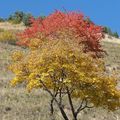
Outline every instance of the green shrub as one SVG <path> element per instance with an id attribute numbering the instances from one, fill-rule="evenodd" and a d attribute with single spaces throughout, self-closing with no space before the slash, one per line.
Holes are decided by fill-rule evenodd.
<path id="1" fill-rule="evenodd" d="M 5 20 L 2 18 L 0 18 L 0 22 L 4 22 Z"/>
<path id="2" fill-rule="evenodd" d="M 16 11 L 15 13 L 9 16 L 8 21 L 14 24 L 21 24 L 19 23 L 23 22 L 25 26 L 30 26 L 30 24 L 31 24 L 29 19 L 31 19 L 29 18 L 33 16 L 32 15 L 28 13 L 25 13 L 21 11 Z"/>
<path id="3" fill-rule="evenodd" d="M 28 13 L 29 14 L 24 14 L 22 21 L 23 22 L 25 26 L 30 26 L 31 24 L 30 19 L 32 16 L 32 15 Z"/>
<path id="4" fill-rule="evenodd" d="M 116 32 L 114 34 L 113 32 L 113 36 L 116 38 L 119 38 L 119 36 L 117 32 Z"/>
<path id="5" fill-rule="evenodd" d="M 103 32 L 104 32 L 112 36 L 112 30 L 108 27 L 104 27 Z"/>
<path id="6" fill-rule="evenodd" d="M 108 27 L 104 27 L 103 32 L 116 38 L 119 38 L 119 36 L 117 32 L 112 32 L 112 30 Z"/>
<path id="7" fill-rule="evenodd" d="M 21 11 L 16 11 L 14 14 L 9 16 L 8 21 L 14 24 L 18 24 L 21 23 L 24 15 L 25 14 Z"/>

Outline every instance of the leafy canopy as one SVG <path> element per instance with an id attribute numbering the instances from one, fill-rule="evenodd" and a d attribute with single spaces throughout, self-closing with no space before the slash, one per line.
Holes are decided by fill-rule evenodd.
<path id="1" fill-rule="evenodd" d="M 25 31 L 20 34 L 19 35 L 20 40 L 19 40 L 18 44 L 21 45 L 29 46 L 30 39 L 33 38 L 37 38 L 39 33 L 41 33 L 49 38 L 55 36 L 53 37 L 57 37 L 56 33 L 59 31 L 63 31 L 67 29 L 68 31 L 72 31 L 74 38 L 79 39 L 80 39 L 80 43 L 84 43 L 87 47 L 88 46 L 86 50 L 87 52 L 89 51 L 93 51 L 96 53 L 102 51 L 101 46 L 99 42 L 100 42 L 101 38 L 103 38 L 102 27 L 100 26 L 95 25 L 94 23 L 86 19 L 83 14 L 75 12 L 71 12 L 65 13 L 60 11 L 56 11 L 52 14 L 51 14 L 43 19 L 44 18 L 37 18 L 39 19 L 32 18 L 31 21 L 31 27 L 28 27 Z"/>
<path id="2" fill-rule="evenodd" d="M 23 82 L 27 83 L 26 84 L 26 88 L 30 91 L 35 88 L 44 88 L 43 83 L 47 88 L 47 89 L 52 90 L 55 92 L 59 89 L 63 92 L 61 93 L 66 93 L 66 89 L 72 90 L 71 94 L 72 98 L 77 98 L 82 100 L 85 99 L 92 104 L 97 107 L 100 106 L 107 108 L 111 110 L 114 110 L 120 107 L 120 91 L 116 89 L 117 83 L 117 79 L 116 81 L 115 76 L 107 76 L 105 73 L 104 62 L 100 59 L 97 58 L 95 59 L 88 54 L 85 54 L 82 50 L 82 46 L 81 48 L 74 45 L 68 42 L 61 40 L 57 40 L 49 41 L 49 40 L 42 44 L 40 49 L 30 51 L 29 54 L 22 57 L 20 52 L 18 55 L 17 53 L 18 59 L 16 58 L 16 54 L 13 55 L 13 59 L 15 57 L 13 64 L 11 64 L 10 68 L 12 71 L 16 76 L 11 82 L 13 86 Z"/>

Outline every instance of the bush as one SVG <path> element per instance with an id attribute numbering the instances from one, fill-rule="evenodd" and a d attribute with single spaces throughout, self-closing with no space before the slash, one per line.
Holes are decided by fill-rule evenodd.
<path id="1" fill-rule="evenodd" d="M 119 36 L 117 32 L 116 32 L 114 34 L 113 32 L 113 36 L 116 38 L 119 38 Z"/>
<path id="2" fill-rule="evenodd" d="M 0 22 L 4 22 L 5 20 L 2 18 L 0 18 Z"/>
<path id="3" fill-rule="evenodd" d="M 109 27 L 105 27 L 104 26 L 103 31 L 109 35 L 113 36 L 111 35 L 113 34 L 111 29 Z"/>
<path id="4" fill-rule="evenodd" d="M 32 15 L 28 13 L 28 14 L 21 11 L 16 11 L 14 14 L 9 16 L 8 21 L 14 24 L 21 24 L 19 23 L 23 22 L 25 26 L 30 26 L 31 22 L 30 19 L 32 16 Z"/>
<path id="5" fill-rule="evenodd" d="M 16 44 L 17 39 L 16 34 L 14 31 L 6 30 L 2 31 L 0 33 L 0 42 L 2 42 L 12 44 Z"/>
<path id="6" fill-rule="evenodd" d="M 107 34 L 116 38 L 119 38 L 119 36 L 117 32 L 112 32 L 112 30 L 108 27 L 104 27 L 103 30 L 104 33 L 108 33 Z"/>
<path id="7" fill-rule="evenodd" d="M 31 14 L 24 14 L 22 21 L 23 22 L 25 26 L 30 26 L 31 25 L 31 21 L 30 20 L 32 16 Z"/>
<path id="8" fill-rule="evenodd" d="M 16 11 L 14 14 L 9 16 L 8 21 L 9 21 L 14 24 L 18 24 L 21 23 L 24 15 L 25 14 L 21 11 Z"/>

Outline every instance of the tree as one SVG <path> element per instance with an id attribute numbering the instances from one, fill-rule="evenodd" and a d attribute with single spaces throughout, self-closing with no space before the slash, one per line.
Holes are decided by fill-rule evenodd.
<path id="1" fill-rule="evenodd" d="M 38 19 L 32 18 L 31 21 L 32 22 L 31 27 L 28 27 L 25 31 L 20 34 L 19 35 L 19 40 L 18 44 L 20 45 L 29 46 L 29 41 L 30 43 L 31 39 L 37 37 L 38 34 L 41 33 L 48 37 L 49 38 L 54 36 L 54 39 L 57 39 L 58 33 L 60 31 L 65 31 L 66 29 L 73 32 L 74 38 L 81 40 L 79 42 L 79 43 L 83 43 L 86 47 L 85 52 L 91 51 L 97 54 L 98 53 L 102 51 L 100 43 L 101 38 L 105 37 L 104 36 L 102 32 L 103 31 L 101 26 L 96 25 L 92 22 L 89 20 L 84 19 L 84 15 L 80 13 L 74 12 L 70 12 L 66 13 L 59 11 L 55 11 L 55 12 L 46 17 L 45 19 L 39 18 Z"/>
<path id="2" fill-rule="evenodd" d="M 13 24 L 17 24 L 21 23 L 22 19 L 24 15 L 25 14 L 21 11 L 16 11 L 15 13 L 9 16 L 8 21 L 12 22 Z"/>
<path id="3" fill-rule="evenodd" d="M 25 14 L 21 11 L 16 11 L 14 14 L 9 16 L 8 21 L 12 22 L 13 24 L 17 24 L 21 23 L 24 15 Z"/>
<path id="4" fill-rule="evenodd" d="M 5 20 L 6 19 L 0 18 L 0 22 L 4 22 Z"/>
<path id="5" fill-rule="evenodd" d="M 116 32 L 112 34 L 114 35 L 113 36 L 117 38 L 119 38 L 119 36 L 117 32 Z"/>
<path id="6" fill-rule="evenodd" d="M 108 27 L 104 27 L 103 30 L 104 33 L 108 33 L 107 34 L 117 38 L 119 38 L 119 36 L 117 32 L 112 32 L 112 30 Z"/>
<path id="7" fill-rule="evenodd" d="M 103 29 L 104 34 L 105 33 L 108 33 L 108 28 L 105 26 Z"/>
<path id="8" fill-rule="evenodd" d="M 33 16 L 29 13 L 25 13 L 21 11 L 16 11 L 14 14 L 9 16 L 8 21 L 9 21 L 15 24 L 19 24 L 19 23 L 23 22 L 25 26 L 30 26 L 31 24 L 30 18 Z"/>
<path id="9" fill-rule="evenodd" d="M 62 39 L 58 39 L 60 40 L 44 40 L 46 41 L 40 44 L 42 45 L 38 48 L 33 50 L 33 49 L 26 55 L 22 55 L 22 53 L 20 52 L 14 53 L 12 57 L 13 59 L 13 63 L 9 66 L 10 70 L 16 75 L 14 79 L 11 81 L 11 85 L 15 86 L 16 85 L 24 82 L 25 83 L 28 90 L 29 91 L 36 88 L 37 89 L 42 89 L 49 93 L 51 100 L 50 104 L 51 110 L 51 114 L 54 114 L 54 104 L 56 103 L 62 115 L 65 120 L 69 120 L 69 119 L 64 109 L 64 102 L 63 98 L 66 96 L 68 97 L 68 101 L 73 117 L 74 120 L 77 120 L 78 113 L 85 109 L 95 107 L 103 107 L 110 110 L 115 110 L 119 108 L 120 106 L 120 91 L 116 88 L 117 84 L 117 80 L 115 76 L 105 74 L 105 68 L 103 60 L 99 58 L 95 58 L 91 57 L 90 53 L 87 53 L 87 54 L 82 51 L 82 47 L 78 47 L 78 44 L 74 44 L 76 43 L 72 41 L 65 41 Z M 80 103 L 76 109 L 74 106 L 73 99 L 80 100 Z"/>
<path id="10" fill-rule="evenodd" d="M 22 22 L 23 22 L 25 26 L 30 26 L 31 24 L 30 18 L 31 20 L 32 15 L 28 13 L 29 14 L 24 14 L 23 19 L 22 17 Z"/>
<path id="11" fill-rule="evenodd" d="M 14 15 L 16 19 L 17 19 L 21 22 L 23 18 L 24 14 L 22 11 L 16 11 Z"/>

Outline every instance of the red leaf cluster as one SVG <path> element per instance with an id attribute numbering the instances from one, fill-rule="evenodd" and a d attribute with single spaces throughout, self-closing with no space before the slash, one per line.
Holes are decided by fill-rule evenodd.
<path id="1" fill-rule="evenodd" d="M 32 24 L 31 27 L 27 28 L 24 32 L 19 35 L 22 39 L 18 42 L 21 44 L 27 45 L 28 42 L 29 44 L 29 38 L 33 38 L 36 37 L 39 32 L 44 34 L 48 36 L 54 34 L 55 34 L 55 32 L 65 29 L 69 29 L 71 30 L 75 33 L 75 37 L 79 37 L 81 38 L 81 42 L 85 44 L 86 46 L 85 52 L 86 51 L 93 51 L 97 52 L 102 51 L 99 42 L 103 36 L 102 30 L 103 31 L 102 27 L 100 26 L 95 25 L 93 22 L 90 22 L 86 20 L 83 14 L 75 12 L 71 12 L 65 13 L 60 11 L 56 11 L 52 14 L 51 14 L 44 19 L 40 18 L 36 19 L 32 18 L 31 19 Z"/>

